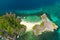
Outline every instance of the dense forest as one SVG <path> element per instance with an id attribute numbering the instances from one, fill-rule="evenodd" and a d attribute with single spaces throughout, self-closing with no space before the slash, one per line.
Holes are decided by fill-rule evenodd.
<path id="1" fill-rule="evenodd" d="M 15 40 L 16 40 L 17 36 L 21 36 L 26 30 L 26 26 L 22 24 L 20 24 L 21 20 L 20 18 L 16 18 L 18 17 L 14 14 L 13 14 L 9 13 L 11 14 L 6 13 L 6 15 L 0 16 L 0 37 L 3 38 L 7 38 L 8 40 L 12 40 L 10 39 Z"/>

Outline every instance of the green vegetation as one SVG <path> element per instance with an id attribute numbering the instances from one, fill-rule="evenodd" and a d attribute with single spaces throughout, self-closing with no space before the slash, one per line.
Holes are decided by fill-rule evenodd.
<path id="1" fill-rule="evenodd" d="M 33 26 L 33 30 L 37 29 L 36 28 L 37 24 Z"/>
<path id="2" fill-rule="evenodd" d="M 21 37 L 16 40 L 37 40 L 39 39 L 33 34 L 33 31 L 29 31 L 24 34 L 26 35 L 20 36 Z"/>
<path id="3" fill-rule="evenodd" d="M 17 18 L 15 14 L 5 14 L 7 15 L 0 16 L 0 36 L 3 37 L 4 37 L 9 39 L 13 38 L 12 39 L 16 40 L 17 36 L 19 35 L 19 36 L 23 35 L 24 32 L 25 34 L 26 28 L 27 27 L 22 24 L 20 24 L 21 20 L 20 18 Z M 9 37 L 10 38 L 8 38 L 8 37 Z M 15 38 L 14 39 L 14 37 L 15 37 Z"/>
<path id="4" fill-rule="evenodd" d="M 25 35 L 21 36 L 19 36 L 21 37 L 16 40 L 57 40 L 58 38 L 58 33 L 57 32 L 53 32 L 49 31 L 42 32 L 42 34 L 37 36 L 34 35 L 33 31 L 28 31 L 30 32 L 26 32 Z"/>
<path id="5" fill-rule="evenodd" d="M 41 22 L 40 26 L 39 24 L 40 28 L 44 26 L 44 22 Z M 35 30 L 37 28 L 35 27 L 39 25 L 37 24 L 33 26 L 33 30 Z"/>
<path id="6" fill-rule="evenodd" d="M 40 25 L 40 27 L 44 26 L 44 22 L 43 21 Z"/>

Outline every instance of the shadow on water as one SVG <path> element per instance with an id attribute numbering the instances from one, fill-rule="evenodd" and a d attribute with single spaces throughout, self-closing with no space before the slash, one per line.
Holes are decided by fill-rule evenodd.
<path id="1" fill-rule="evenodd" d="M 37 36 L 34 35 L 33 32 L 29 31 L 31 32 L 28 32 L 24 35 L 22 36 L 18 39 L 16 40 L 59 40 L 58 35 L 58 33 L 56 32 L 52 32 L 48 31 L 50 32 L 46 31 L 48 32 L 43 32 L 41 35 Z"/>
<path id="2" fill-rule="evenodd" d="M 38 35 L 38 40 L 58 40 L 58 33 L 56 32 L 43 32 L 39 37 Z"/>

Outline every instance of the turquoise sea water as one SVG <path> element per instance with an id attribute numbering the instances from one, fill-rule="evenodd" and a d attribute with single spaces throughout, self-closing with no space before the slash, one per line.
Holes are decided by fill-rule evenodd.
<path id="1" fill-rule="evenodd" d="M 42 12 L 46 12 L 46 13 L 48 17 L 51 21 L 56 23 L 58 25 L 58 29 L 53 32 L 48 32 L 42 33 L 42 34 L 38 36 L 34 36 L 33 32 L 31 31 L 28 32 L 24 35 L 17 39 L 18 40 L 60 40 L 60 0 L 0 0 L 0 15 L 6 14 L 4 13 L 7 12 L 13 12 L 17 14 L 18 16 L 22 16 L 21 18 L 26 21 L 31 22 L 35 21 L 34 22 L 40 21 L 40 15 L 44 13 L 40 13 Z M 25 20 L 23 17 L 26 17 Z"/>
<path id="2" fill-rule="evenodd" d="M 47 12 L 47 16 L 49 17 L 51 21 L 56 23 L 58 26 L 58 30 L 56 30 L 53 32 L 49 32 L 43 33 L 37 37 L 35 36 L 34 36 L 32 32 L 28 32 L 23 36 L 18 39 L 19 40 L 60 40 L 60 1 L 58 2 L 57 2 L 53 5 L 43 7 L 39 8 L 35 11 L 33 11 L 32 10 L 32 14 L 37 13 L 40 11 L 42 11 Z M 24 12 L 28 14 L 31 13 L 31 10 L 29 13 L 28 9 L 27 11 L 23 11 L 22 14 Z M 32 19 L 32 17 L 31 16 L 31 19 L 34 20 L 36 19 Z M 21 11 L 16 11 L 19 12 Z M 37 11 L 38 9 L 39 11 Z M 38 13 L 37 15 L 39 15 Z M 30 19 L 30 18 L 29 17 L 29 19 Z"/>

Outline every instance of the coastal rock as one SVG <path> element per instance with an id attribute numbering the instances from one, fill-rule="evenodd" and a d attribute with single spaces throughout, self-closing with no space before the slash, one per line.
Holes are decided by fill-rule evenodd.
<path id="1" fill-rule="evenodd" d="M 48 31 L 52 31 L 53 33 L 54 29 L 57 30 L 58 26 L 56 24 L 49 20 L 47 16 L 45 15 L 47 14 L 43 14 L 41 17 L 42 21 L 40 25 L 35 25 L 33 28 L 34 34 L 37 35 L 38 35 L 43 32 Z"/>

